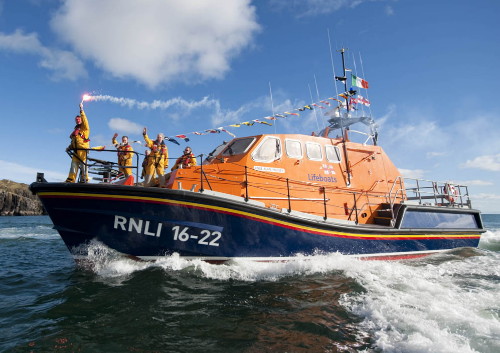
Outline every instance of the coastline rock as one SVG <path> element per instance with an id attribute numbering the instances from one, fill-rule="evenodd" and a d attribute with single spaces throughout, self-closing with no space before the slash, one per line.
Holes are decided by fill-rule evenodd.
<path id="1" fill-rule="evenodd" d="M 19 183 L 9 180 L 4 179 L 0 181 L 0 216 L 21 216 L 44 215 L 46 213 L 40 201 L 37 196 L 32 194 L 27 184 Z"/>

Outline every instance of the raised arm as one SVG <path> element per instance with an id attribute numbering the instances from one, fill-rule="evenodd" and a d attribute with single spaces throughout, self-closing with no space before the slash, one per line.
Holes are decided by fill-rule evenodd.
<path id="1" fill-rule="evenodd" d="M 147 133 L 147 129 L 148 128 L 144 127 L 143 132 L 143 136 L 146 143 L 147 147 L 151 149 L 153 144 L 153 141 L 148 137 Z"/>
<path id="2" fill-rule="evenodd" d="M 90 129 L 89 125 L 88 120 L 85 113 L 83 108 L 83 104 L 80 104 L 80 114 L 82 121 L 80 132 L 87 138 L 89 138 L 90 134 Z"/>

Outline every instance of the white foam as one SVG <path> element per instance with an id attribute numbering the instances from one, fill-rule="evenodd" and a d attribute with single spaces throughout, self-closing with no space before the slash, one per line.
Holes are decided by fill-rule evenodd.
<path id="1" fill-rule="evenodd" d="M 37 225 L 39 226 L 27 227 L 6 227 L 0 229 L 0 239 L 8 239 L 29 238 L 48 239 L 52 239 L 59 238 L 58 234 L 51 226 Z"/>
<path id="2" fill-rule="evenodd" d="M 500 311 L 498 307 L 500 270 L 500 253 L 488 250 L 460 251 L 438 254 L 420 260 L 406 261 L 363 261 L 337 254 L 321 255 L 310 257 L 298 256 L 296 261 L 281 263 L 262 263 L 243 260 L 236 260 L 220 266 L 196 260 L 186 260 L 175 254 L 150 263 L 135 261 L 121 258 L 105 247 L 95 247 L 94 258 L 97 262 L 96 273 L 104 279 L 111 279 L 115 283 L 127 278 L 134 272 L 150 268 L 160 268 L 166 271 L 187 271 L 191 275 L 211 279 L 253 282 L 262 281 L 275 281 L 291 276 L 326 275 L 340 272 L 363 286 L 367 292 L 353 292 L 342 296 L 340 303 L 353 313 L 365 319 L 360 327 L 373 337 L 378 348 L 385 352 L 421 353 L 426 352 L 500 352 Z M 498 240 L 498 231 L 492 231 L 484 238 L 487 242 Z"/>
<path id="3" fill-rule="evenodd" d="M 484 233 L 482 234 L 479 245 L 477 246 L 480 248 L 486 249 L 494 251 L 500 251 L 500 230 L 498 229 L 491 229 L 493 230 L 488 230 Z"/>
<path id="4" fill-rule="evenodd" d="M 368 291 L 364 294 L 348 294 L 343 297 L 342 303 L 355 314 L 365 318 L 363 326 L 375 336 L 377 346 L 387 352 L 500 352 L 500 326 L 497 300 L 500 296 L 500 288 L 497 284 L 500 273 L 496 265 L 500 259 L 500 254 L 492 253 L 485 256 L 474 256 L 456 261 L 451 259 L 433 264 L 424 261 L 411 263 L 407 262 L 372 262 L 353 267 L 345 272 L 361 283 Z M 451 255 L 443 254 L 433 256 L 443 258 Z"/>

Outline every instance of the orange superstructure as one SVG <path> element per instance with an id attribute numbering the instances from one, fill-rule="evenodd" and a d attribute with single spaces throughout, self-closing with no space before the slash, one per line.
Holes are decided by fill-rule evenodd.
<path id="1" fill-rule="evenodd" d="M 341 138 L 330 138 L 302 135 L 278 135 L 260 135 L 235 139 L 226 145 L 222 151 L 208 160 L 203 165 L 174 171 L 167 184 L 167 188 L 197 191 L 204 189 L 262 202 L 268 208 L 291 210 L 329 218 L 355 220 L 359 223 L 373 223 L 382 204 L 404 200 L 404 195 L 401 175 L 381 147 L 345 141 Z"/>

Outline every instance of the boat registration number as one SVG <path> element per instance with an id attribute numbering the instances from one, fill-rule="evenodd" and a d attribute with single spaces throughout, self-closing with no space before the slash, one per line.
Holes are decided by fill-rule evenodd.
<path id="1" fill-rule="evenodd" d="M 169 222 L 157 222 L 135 218 L 126 217 L 115 215 L 114 218 L 113 228 L 127 232 L 140 234 L 158 238 L 164 236 L 168 236 L 168 229 L 172 229 L 170 233 L 174 241 L 189 242 L 187 241 L 195 242 L 200 245 L 207 246 L 214 246 L 218 247 L 222 236 L 222 227 L 217 227 L 208 225 L 204 225 L 199 223 L 186 222 L 182 222 L 189 225 L 178 225 L 180 222 L 176 222 L 177 225 L 173 225 Z M 211 229 L 206 229 L 210 227 L 214 227 Z"/>
<path id="2" fill-rule="evenodd" d="M 190 228 L 191 227 L 172 226 L 173 238 L 174 240 L 179 241 L 186 242 L 191 240 L 196 241 L 199 245 L 214 246 L 219 246 L 219 241 L 222 236 L 221 232 L 204 229 L 200 230 L 202 231 L 197 230 L 194 234 Z"/>

